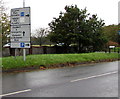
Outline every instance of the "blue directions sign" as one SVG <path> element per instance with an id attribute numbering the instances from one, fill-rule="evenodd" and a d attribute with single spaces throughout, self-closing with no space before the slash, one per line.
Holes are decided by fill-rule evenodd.
<path id="1" fill-rule="evenodd" d="M 24 16 L 24 12 L 20 12 L 22 13 L 19 15 Z"/>
<path id="2" fill-rule="evenodd" d="M 20 43 L 20 47 L 25 47 L 25 43 L 21 42 L 23 43 Z"/>

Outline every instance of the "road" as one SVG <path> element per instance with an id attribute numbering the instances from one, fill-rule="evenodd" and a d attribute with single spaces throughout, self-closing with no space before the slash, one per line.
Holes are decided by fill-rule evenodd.
<path id="1" fill-rule="evenodd" d="M 73 67 L 68 67 L 56 69 L 52 69 L 40 71 L 25 72 L 21 73 L 3 74 L 3 94 L 1 95 L 0 96 L 7 97 L 118 97 L 118 61 L 114 61 L 116 62 L 108 62 L 92 64 L 79 66 Z"/>

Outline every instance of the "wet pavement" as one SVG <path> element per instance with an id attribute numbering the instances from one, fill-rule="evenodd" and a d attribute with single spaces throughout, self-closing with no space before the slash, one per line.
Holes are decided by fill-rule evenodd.
<path id="1" fill-rule="evenodd" d="M 79 66 L 73 67 L 68 67 L 56 69 L 52 69 L 40 71 L 25 72 L 19 73 L 3 74 L 3 95 L 5 95 L 9 97 L 117 97 L 118 95 L 118 72 L 117 74 L 118 68 L 118 61 L 114 62 L 109 62 L 93 64 Z M 6 95 L 10 93 L 14 93 L 10 95 Z M 73 80 L 79 80 L 77 81 L 73 82 L 75 81 Z M 25 90 L 29 90 L 30 91 L 25 91 Z M 24 92 L 19 92 L 22 91 Z"/>

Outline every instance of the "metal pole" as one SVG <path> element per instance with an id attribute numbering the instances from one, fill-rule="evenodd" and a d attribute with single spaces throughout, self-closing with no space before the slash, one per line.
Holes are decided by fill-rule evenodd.
<path id="1" fill-rule="evenodd" d="M 15 60 L 16 58 L 16 47 L 15 49 Z"/>
<path id="2" fill-rule="evenodd" d="M 26 51 L 27 50 L 23 49 L 23 60 L 26 61 Z"/>
<path id="3" fill-rule="evenodd" d="M 25 7 L 25 0 L 23 0 L 23 7 Z"/>
<path id="4" fill-rule="evenodd" d="M 25 62 L 26 58 L 26 49 L 23 49 L 23 59 Z M 25 0 L 23 0 L 23 7 L 25 7 Z"/>

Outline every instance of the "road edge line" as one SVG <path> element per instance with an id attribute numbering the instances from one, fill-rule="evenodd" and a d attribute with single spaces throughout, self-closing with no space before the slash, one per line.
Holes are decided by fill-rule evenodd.
<path id="1" fill-rule="evenodd" d="M 28 92 L 32 90 L 30 89 L 26 89 L 28 90 L 24 90 L 13 92 L 6 94 L 4 94 L 0 95 L 0 97 L 6 96 L 13 95 L 21 93 Z"/>
<path id="2" fill-rule="evenodd" d="M 100 77 L 112 74 L 118 73 L 118 71 L 113 71 L 115 72 L 111 72 L 102 74 L 91 76 L 79 79 L 69 81 L 71 82 L 75 82 L 85 80 L 89 79 L 94 78 Z"/>

